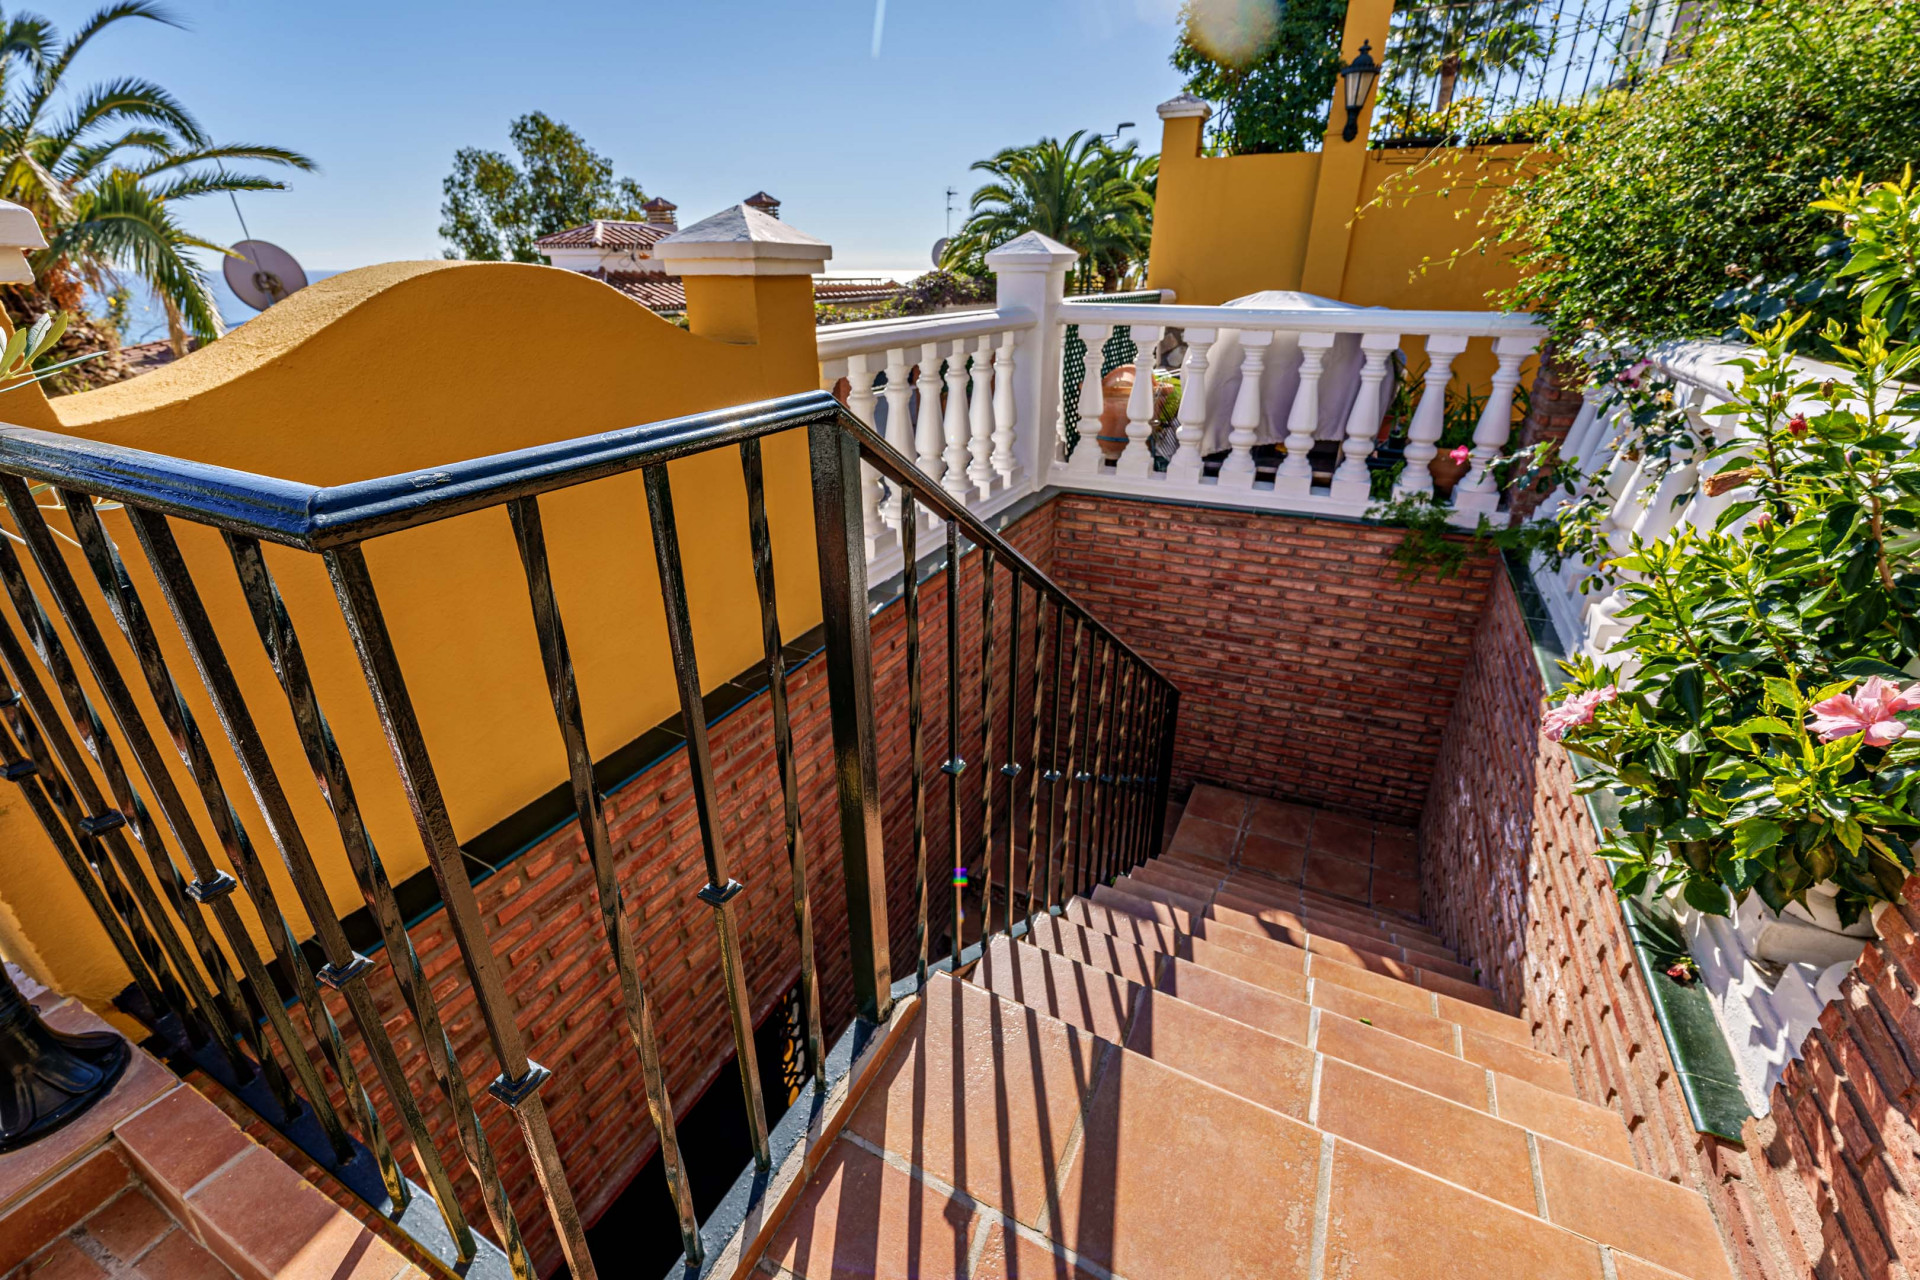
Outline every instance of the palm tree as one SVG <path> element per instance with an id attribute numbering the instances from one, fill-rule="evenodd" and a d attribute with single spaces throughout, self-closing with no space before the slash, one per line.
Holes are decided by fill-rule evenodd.
<path id="1" fill-rule="evenodd" d="M 39 219 L 50 245 L 31 257 L 36 284 L 16 287 L 14 302 L 79 312 L 89 288 L 105 295 L 135 284 L 151 291 L 164 307 L 175 352 L 184 354 L 189 333 L 203 343 L 218 337 L 224 329 L 194 250 L 227 251 L 186 231 L 177 218 L 176 205 L 199 196 L 286 188 L 279 179 L 227 169 L 229 162 L 257 162 L 310 172 L 315 166 L 305 155 L 282 147 L 252 144 L 216 144 L 186 108 L 158 83 L 128 76 L 80 88 L 67 84 L 75 59 L 100 32 L 129 19 L 178 25 L 165 9 L 149 0 L 123 0 L 97 10 L 64 42 L 48 20 L 33 14 L 0 15 L 0 196 L 25 206 Z"/>
<path id="2" fill-rule="evenodd" d="M 978 263 L 988 250 L 1028 230 L 1038 231 L 1080 252 L 1083 285 L 1097 275 L 1104 287 L 1117 287 L 1133 263 L 1144 261 L 1149 247 L 1158 157 L 1140 155 L 1134 142 L 1117 147 L 1082 129 L 1063 141 L 1046 137 L 1028 146 L 1008 148 L 971 166 L 995 179 L 973 192 L 969 217 L 948 247 L 944 264 L 961 270 Z"/>

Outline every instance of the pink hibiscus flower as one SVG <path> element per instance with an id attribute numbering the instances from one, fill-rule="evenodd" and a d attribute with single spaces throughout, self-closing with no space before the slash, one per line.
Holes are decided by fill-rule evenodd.
<path id="1" fill-rule="evenodd" d="M 1469 461 L 1471 454 L 1470 447 L 1463 444 L 1450 451 L 1449 456 L 1454 463 L 1464 465 Z"/>
<path id="2" fill-rule="evenodd" d="M 1920 709 L 1920 684 L 1911 685 L 1903 691 L 1888 680 L 1876 676 L 1868 678 L 1855 692 L 1835 695 L 1814 705 L 1808 727 L 1827 743 L 1858 734 L 1864 735 L 1865 745 L 1883 747 L 1909 733 L 1908 727 L 1895 717 L 1900 713 Z"/>
<path id="3" fill-rule="evenodd" d="M 1570 728 L 1591 722 L 1598 704 L 1615 700 L 1618 690 L 1613 686 L 1606 687 L 1570 696 L 1562 703 L 1549 709 L 1543 718 L 1542 727 L 1545 735 L 1550 741 L 1560 742 Z"/>

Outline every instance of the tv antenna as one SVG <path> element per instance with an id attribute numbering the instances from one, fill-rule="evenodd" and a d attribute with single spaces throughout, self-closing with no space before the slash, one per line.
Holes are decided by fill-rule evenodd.
<path id="1" fill-rule="evenodd" d="M 955 200 L 958 194 L 957 188 L 950 186 L 945 190 L 946 204 L 946 228 L 947 238 L 951 237 L 952 228 L 951 223 L 953 214 L 955 210 Z"/>

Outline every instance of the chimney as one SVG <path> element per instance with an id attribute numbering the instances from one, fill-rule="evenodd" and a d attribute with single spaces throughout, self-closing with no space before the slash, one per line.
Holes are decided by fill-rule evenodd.
<path id="1" fill-rule="evenodd" d="M 780 209 L 780 201 L 762 190 L 747 198 L 743 203 L 765 213 L 771 217 L 778 218 Z"/>
<path id="2" fill-rule="evenodd" d="M 676 205 L 662 197 L 656 197 L 643 204 L 642 208 L 649 224 L 659 226 L 670 232 L 677 230 Z"/>

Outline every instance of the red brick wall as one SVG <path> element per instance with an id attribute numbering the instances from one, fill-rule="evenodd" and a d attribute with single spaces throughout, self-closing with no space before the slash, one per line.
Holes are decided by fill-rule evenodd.
<path id="1" fill-rule="evenodd" d="M 1061 584 L 1174 681 L 1183 691 L 1173 777 L 1180 793 L 1197 780 L 1409 824 L 1417 819 L 1495 565 L 1491 558 L 1475 559 L 1453 580 L 1402 582 L 1388 556 L 1404 536 L 1399 530 L 1302 517 L 1207 509 L 1070 494 L 1055 499 L 1055 551 Z"/>
<path id="2" fill-rule="evenodd" d="M 476 886 L 481 910 L 533 1057 L 555 1073 L 542 1092 L 575 1198 L 589 1224 L 615 1199 L 656 1148 L 581 835 L 572 823 Z M 608 796 L 607 815 L 619 876 L 634 926 L 640 976 L 650 995 L 670 1093 L 681 1115 L 715 1082 L 732 1091 L 733 1051 L 711 909 L 694 897 L 706 874 L 683 751 Z M 756 1023 L 797 980 L 798 965 L 770 711 L 763 697 L 724 718 L 709 731 L 731 874 L 746 887 L 733 902 Z M 816 656 L 789 673 L 789 687 L 823 1010 L 829 1040 L 850 1020 L 853 1006 L 824 662 Z M 444 912 L 436 912 L 410 930 L 476 1099 L 531 1251 L 545 1272 L 559 1261 L 558 1246 L 515 1122 L 483 1089 L 498 1074 Z M 879 760 L 888 867 L 891 956 L 896 978 L 914 971 L 916 910 L 907 738 L 904 612 L 898 600 L 872 617 Z M 934 958 L 945 954 L 951 859 L 946 812 L 946 605 L 945 574 L 936 574 L 920 588 L 930 913 Z M 1005 811 L 1006 780 L 980 766 L 981 556 L 961 557 L 961 726 L 963 847 L 979 878 L 982 778 L 997 782 L 996 808 Z M 486 1214 L 387 964 L 380 963 L 369 984 L 477 1229 L 485 1229 Z M 996 761 L 1006 760 L 1006 646 L 1010 577 L 996 571 Z M 1042 507 L 1005 532 L 1006 538 L 1044 572 L 1051 566 L 1052 507 Z M 396 1150 L 405 1136 L 356 1035 L 348 1032 L 363 1082 L 378 1101 Z M 1030 756 L 1031 672 L 1020 701 L 1020 758 Z M 1030 662 L 1034 617 L 1031 591 L 1022 605 L 1023 665 Z M 775 1082 L 763 1080 L 771 1120 L 786 1106 Z M 344 1000 L 329 995 L 337 1020 L 351 1027 Z M 1005 879 L 1004 844 L 995 846 L 995 879 Z"/>
<path id="3" fill-rule="evenodd" d="M 1426 917 L 1513 1011 L 1531 1019 L 1537 1046 L 1572 1062 L 1580 1096 L 1615 1109 L 1627 1121 L 1639 1167 L 1706 1193 L 1739 1274 L 1759 1280 L 1910 1277 L 1920 1273 L 1920 1136 L 1911 1117 L 1920 1088 L 1920 879 L 1908 882 L 1905 900 L 1880 918 L 1882 940 L 1870 946 L 1773 1094 L 1770 1116 L 1747 1122 L 1742 1146 L 1694 1132 L 1602 864 L 1591 855 L 1597 841 L 1563 750 L 1539 736 L 1539 712 L 1545 690 L 1513 592 L 1503 577 L 1494 587 L 1444 740 L 1421 830 L 1421 863 Z"/>

